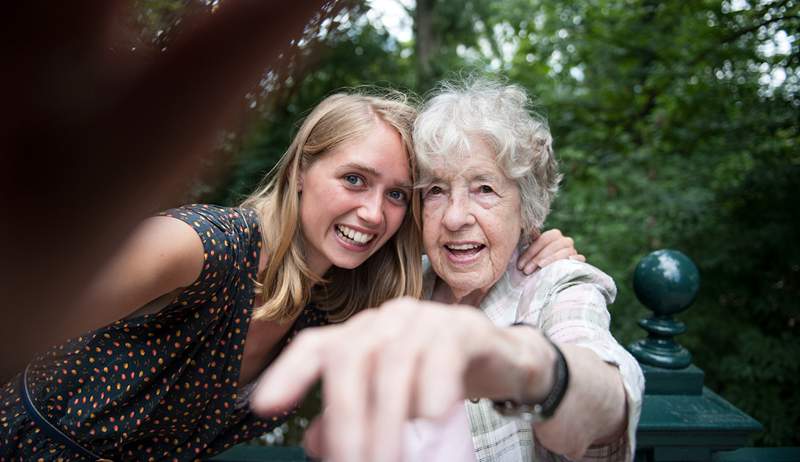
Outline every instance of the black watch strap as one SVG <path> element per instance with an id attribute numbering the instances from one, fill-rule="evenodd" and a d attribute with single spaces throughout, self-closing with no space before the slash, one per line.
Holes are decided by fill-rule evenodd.
<path id="1" fill-rule="evenodd" d="M 552 417 L 563 399 L 569 384 L 569 369 L 565 358 L 559 347 L 546 336 L 545 337 L 554 349 L 556 355 L 553 372 L 553 384 L 549 392 L 541 402 L 535 403 L 518 402 L 514 400 L 493 400 L 495 410 L 502 415 L 507 416 L 519 417 L 531 423 L 540 422 Z M 511 326 L 525 325 L 534 328 L 534 326 L 524 323 L 516 323 Z"/>

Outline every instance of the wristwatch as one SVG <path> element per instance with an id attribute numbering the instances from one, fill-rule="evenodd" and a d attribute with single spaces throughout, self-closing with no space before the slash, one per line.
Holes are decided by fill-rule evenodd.
<path id="1" fill-rule="evenodd" d="M 563 354 L 559 347 L 546 336 L 545 337 L 557 353 L 553 371 L 553 386 L 543 400 L 537 403 L 527 402 L 520 402 L 508 399 L 504 400 L 493 400 L 494 409 L 503 416 L 520 418 L 528 423 L 536 423 L 546 420 L 554 415 L 565 394 L 569 384 L 569 371 L 567 363 Z M 515 323 L 511 326 L 517 326 L 521 325 L 535 328 L 534 326 L 524 323 Z"/>

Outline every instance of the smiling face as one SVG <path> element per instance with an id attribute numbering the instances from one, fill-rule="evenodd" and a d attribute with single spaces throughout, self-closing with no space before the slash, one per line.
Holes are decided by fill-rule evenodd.
<path id="1" fill-rule="evenodd" d="M 412 188 L 412 182 L 407 155 L 398 132 L 380 120 L 365 136 L 345 143 L 315 160 L 301 175 L 300 216 L 303 237 L 305 242 L 307 263 L 315 274 L 322 275 L 332 266 L 349 269 L 357 268 L 397 232 L 405 217 Z"/>
<path id="2" fill-rule="evenodd" d="M 433 166 L 430 183 L 423 189 L 423 243 L 434 271 L 447 285 L 451 302 L 464 302 L 476 304 L 497 281 L 504 272 L 519 240 L 522 227 L 519 190 L 517 184 L 506 176 L 496 164 L 494 155 L 485 143 L 475 140 L 472 150 L 462 158 Z M 470 301 L 464 300 L 469 295 Z"/>

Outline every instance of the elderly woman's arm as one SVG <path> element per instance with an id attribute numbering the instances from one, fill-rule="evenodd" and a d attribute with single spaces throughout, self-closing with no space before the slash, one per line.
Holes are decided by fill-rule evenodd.
<path id="1" fill-rule="evenodd" d="M 627 425 L 626 394 L 619 368 L 605 362 L 591 350 L 584 347 L 562 343 L 558 345 L 566 360 L 569 371 L 569 386 L 553 417 L 534 425 L 536 438 L 541 445 L 552 452 L 566 456 L 573 460 L 579 460 L 590 446 L 610 445 L 624 438 Z M 503 335 L 507 336 L 509 344 L 516 344 L 520 351 L 517 356 L 518 364 L 509 370 L 527 371 L 528 379 L 519 381 L 527 385 L 515 394 L 505 396 L 516 401 L 534 403 L 543 401 L 555 382 L 553 366 L 556 360 L 555 350 L 539 331 L 523 326 L 502 329 Z"/>
<path id="2" fill-rule="evenodd" d="M 252 400 L 254 412 L 267 416 L 288 408 L 301 398 L 319 377 L 323 378 L 323 399 L 327 406 L 325 416 L 316 427 L 326 458 L 336 461 L 400 460 L 403 423 L 414 417 L 441 418 L 465 397 L 480 396 L 495 398 L 536 399 L 546 394 L 552 382 L 554 350 L 539 331 L 522 327 L 496 327 L 478 310 L 472 307 L 399 299 L 386 304 L 380 309 L 363 312 L 342 325 L 303 331 L 263 376 Z M 537 437 L 550 450 L 576 458 L 592 444 L 600 444 L 619 436 L 625 426 L 625 395 L 617 369 L 603 362 L 591 351 L 579 346 L 565 345 L 563 349 L 573 378 L 562 403 L 551 420 L 537 425 Z"/>
<path id="3" fill-rule="evenodd" d="M 541 330 L 526 329 L 530 337 L 539 338 L 544 334 L 561 348 L 569 363 L 572 379 L 561 408 L 554 418 L 536 426 L 536 436 L 542 445 L 555 452 L 565 454 L 591 446 L 592 457 L 610 453 L 625 454 L 626 461 L 632 459 L 635 442 L 635 428 L 640 414 L 644 382 L 641 369 L 637 362 L 610 334 L 610 315 L 606 305 L 615 299 L 616 287 L 608 275 L 589 265 L 564 261 L 547 267 L 535 277 L 528 279 L 518 307 L 517 321 L 534 325 Z M 574 428 L 581 428 L 581 432 L 573 432 L 572 441 L 564 441 L 563 422 Z M 517 335 L 525 335 L 522 330 Z"/>

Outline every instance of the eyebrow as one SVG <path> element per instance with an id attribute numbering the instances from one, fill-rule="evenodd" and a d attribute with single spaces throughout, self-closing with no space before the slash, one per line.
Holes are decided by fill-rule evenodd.
<path id="1" fill-rule="evenodd" d="M 478 181 L 499 182 L 501 178 L 494 174 L 478 170 L 474 176 L 466 177 L 467 181 L 473 182 Z M 447 180 L 435 175 L 431 175 L 420 178 L 420 183 L 429 184 L 447 182 Z"/>
<path id="2" fill-rule="evenodd" d="M 495 175 L 491 174 L 479 173 L 479 174 L 471 178 L 470 181 L 476 181 L 481 182 L 483 181 L 495 183 L 498 182 L 498 177 Z"/>
<path id="3" fill-rule="evenodd" d="M 351 162 L 343 165 L 342 164 L 342 168 L 347 169 L 353 169 L 360 170 L 370 175 L 378 178 L 382 178 L 383 176 L 379 171 L 371 167 L 357 163 Z M 398 183 L 397 187 L 405 189 L 413 189 L 413 185 L 404 182 L 402 183 Z"/>

